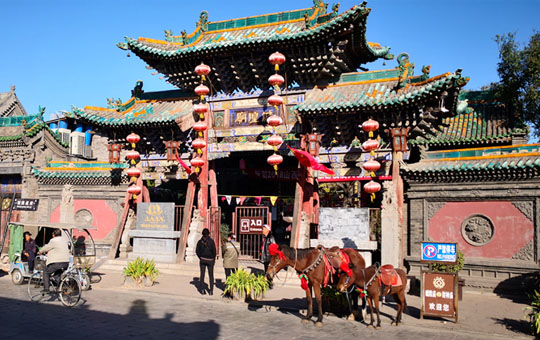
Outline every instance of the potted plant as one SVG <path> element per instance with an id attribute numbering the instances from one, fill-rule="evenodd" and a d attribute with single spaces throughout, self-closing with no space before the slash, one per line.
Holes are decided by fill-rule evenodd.
<path id="1" fill-rule="evenodd" d="M 457 263 L 453 265 L 438 263 L 432 264 L 432 269 L 435 271 L 441 272 L 458 273 L 464 266 L 464 255 L 459 249 L 457 252 Z M 463 287 L 465 284 L 465 280 L 458 277 L 458 300 L 461 301 L 463 293 Z"/>
<path id="2" fill-rule="evenodd" d="M 248 273 L 244 268 L 239 268 L 227 278 L 226 283 L 225 281 L 226 287 L 224 291 L 224 295 L 229 295 L 233 297 L 245 298 L 246 300 L 255 299 L 262 297 L 269 287 L 269 283 L 263 275 L 259 275 Z"/>
<path id="3" fill-rule="evenodd" d="M 530 306 L 524 309 L 529 311 L 525 318 L 528 318 L 531 324 L 531 331 L 533 335 L 540 336 L 540 290 L 536 290 L 530 295 L 531 301 Z"/>
<path id="4" fill-rule="evenodd" d="M 159 270 L 156 269 L 155 262 L 152 260 L 147 260 L 137 257 L 135 260 L 128 263 L 127 267 L 124 268 L 123 272 L 124 278 L 124 282 L 129 278 L 135 285 L 139 287 L 146 286 L 152 286 L 155 282 L 156 279 L 159 274 Z"/>

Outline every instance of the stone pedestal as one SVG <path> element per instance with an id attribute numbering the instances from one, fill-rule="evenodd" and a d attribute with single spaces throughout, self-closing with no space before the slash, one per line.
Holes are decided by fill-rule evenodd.
<path id="1" fill-rule="evenodd" d="M 129 236 L 133 238 L 133 252 L 127 253 L 129 259 L 134 259 L 140 257 L 147 259 L 152 259 L 157 262 L 172 263 L 176 263 L 176 248 L 177 240 L 180 236 L 180 231 L 174 231 L 174 203 L 137 203 L 137 230 L 129 230 Z"/>
<path id="2" fill-rule="evenodd" d="M 129 259 L 134 259 L 138 257 L 141 257 L 145 259 L 152 259 L 156 262 L 165 263 L 176 263 L 176 246 L 177 240 L 180 236 L 180 232 L 174 231 L 137 230 L 132 230 L 128 233 L 133 239 L 133 251 L 127 254 Z"/>

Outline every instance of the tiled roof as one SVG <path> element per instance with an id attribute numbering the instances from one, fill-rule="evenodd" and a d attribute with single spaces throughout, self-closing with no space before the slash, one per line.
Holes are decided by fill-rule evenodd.
<path id="1" fill-rule="evenodd" d="M 146 62 L 150 67 L 165 75 L 167 82 L 181 89 L 194 89 L 199 83 L 199 79 L 194 73 L 195 67 L 203 62 L 212 68 L 211 78 L 213 87 L 217 92 L 222 91 L 229 93 L 239 90 L 247 92 L 255 88 L 269 89 L 267 78 L 274 73 L 274 68 L 268 62 L 268 56 L 277 51 L 284 54 L 288 60 L 280 67 L 280 72 L 285 75 L 289 86 L 294 84 L 310 86 L 337 77 L 342 73 L 356 71 L 361 65 L 379 58 L 393 59 L 390 48 L 366 41 L 366 20 L 370 10 L 363 4 L 352 8 L 338 15 L 338 7 L 334 7 L 332 13 L 326 13 L 326 4 L 316 0 L 314 7 L 309 9 L 230 20 L 223 22 L 207 22 L 207 12 L 203 13 L 196 29 L 191 35 L 183 34 L 180 38 L 166 34 L 166 40 L 125 38 L 125 42 L 118 44 L 120 48 L 131 51 Z"/>
<path id="2" fill-rule="evenodd" d="M 162 40 L 143 38 L 133 39 L 128 37 L 124 38 L 128 48 L 134 51 L 140 51 L 168 58 L 198 52 L 215 52 L 233 47 L 248 48 L 259 45 L 271 43 L 289 44 L 294 41 L 313 39 L 314 36 L 339 32 L 342 24 L 359 16 L 368 16 L 369 10 L 362 6 L 356 6 L 338 16 L 334 13 L 327 14 L 321 5 L 306 9 L 230 20 L 219 22 L 208 22 L 205 29 L 199 24 L 196 30 L 185 39 L 180 36 L 167 37 L 166 40 Z M 374 44 L 367 44 L 367 49 L 374 59 L 386 56 L 389 52 L 389 48 Z M 304 14 L 311 18 L 313 25 L 306 29 Z"/>
<path id="3" fill-rule="evenodd" d="M 195 99 L 194 93 L 192 98 L 160 99 L 144 99 L 140 100 L 133 97 L 115 109 L 87 106 L 82 109 L 78 108 L 73 108 L 72 112 L 79 118 L 84 120 L 93 125 L 111 127 L 134 126 L 158 126 L 179 124 L 185 127 L 184 130 L 192 126 L 188 123 L 186 127 L 182 122 L 192 120 L 193 107 L 192 100 Z"/>
<path id="4" fill-rule="evenodd" d="M 299 112 L 305 114 L 330 114 L 334 112 L 355 112 L 362 109 L 377 110 L 385 110 L 395 106 L 401 106 L 413 102 L 417 102 L 427 98 L 432 98 L 434 94 L 440 93 L 450 88 L 463 86 L 468 79 L 461 76 L 459 72 L 443 74 L 420 82 L 412 82 L 402 89 L 398 89 L 399 75 L 397 69 L 353 74 L 343 74 L 339 81 L 327 86 L 313 89 L 307 93 L 304 102 L 296 107 Z"/>
<path id="5" fill-rule="evenodd" d="M 445 181 L 456 182 L 502 180 L 500 179 L 517 180 L 540 176 L 540 144 L 529 144 L 512 146 L 480 148 L 444 151 L 440 152 L 426 152 L 426 158 L 417 163 L 411 164 L 402 163 L 401 172 L 405 179 L 410 181 L 431 182 Z"/>
<path id="6" fill-rule="evenodd" d="M 41 131 L 44 130 L 48 131 L 51 135 L 62 147 L 67 148 L 70 144 L 63 142 L 56 132 L 50 129 L 48 125 L 42 121 L 40 116 L 35 115 L 33 116 L 27 116 L 5 117 L 0 118 L 0 127 L 11 127 L 9 128 L 17 127 L 22 128 L 23 132 L 19 134 L 13 135 L 8 135 L 0 136 L 0 141 L 14 141 L 22 139 L 24 136 L 28 137 L 32 137 L 36 135 Z"/>
<path id="7" fill-rule="evenodd" d="M 18 98 L 15 93 L 15 88 L 13 85 L 10 92 L 0 93 L 0 117 L 17 116 L 23 116 L 27 115 L 26 111 L 20 102 Z"/>
<path id="8" fill-rule="evenodd" d="M 128 167 L 128 164 L 122 163 L 117 164 L 102 162 L 50 162 L 43 170 L 32 166 L 32 173 L 38 180 L 42 184 L 67 184 L 65 183 L 86 185 L 93 184 L 119 184 L 127 181 L 127 175 L 123 173 L 124 169 Z"/>
<path id="9" fill-rule="evenodd" d="M 459 94 L 459 101 L 457 107 L 458 114 L 453 117 L 445 118 L 442 123 L 438 128 L 439 132 L 434 136 L 424 139 L 422 138 L 410 141 L 411 144 L 415 144 L 437 146 L 495 144 L 511 143 L 513 135 L 519 134 L 526 135 L 526 129 L 515 126 L 514 121 L 503 105 L 495 99 L 493 91 L 465 91 Z"/>

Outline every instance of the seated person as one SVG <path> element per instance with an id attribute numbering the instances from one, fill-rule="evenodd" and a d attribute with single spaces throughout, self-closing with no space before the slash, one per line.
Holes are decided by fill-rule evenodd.
<path id="1" fill-rule="evenodd" d="M 62 231 L 56 228 L 53 232 L 53 238 L 45 246 L 41 248 L 38 254 L 45 253 L 47 252 L 47 258 L 46 267 L 43 274 L 44 287 L 43 292 L 48 294 L 50 285 L 50 275 L 67 269 L 68 267 L 71 254 L 69 248 L 69 241 L 66 237 L 62 236 Z"/>
<path id="2" fill-rule="evenodd" d="M 27 261 L 28 263 L 28 268 L 30 272 L 33 272 L 34 268 L 34 264 L 35 256 L 37 251 L 37 247 L 35 241 L 31 237 L 31 233 L 29 232 L 25 232 L 23 233 L 24 237 L 24 246 L 22 254 L 22 261 Z"/>

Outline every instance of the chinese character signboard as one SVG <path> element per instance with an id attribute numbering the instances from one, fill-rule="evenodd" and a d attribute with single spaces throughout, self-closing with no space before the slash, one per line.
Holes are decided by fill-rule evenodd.
<path id="1" fill-rule="evenodd" d="M 424 272 L 423 270 L 422 275 L 422 284 L 421 297 L 422 301 L 421 318 L 425 316 L 432 316 L 454 318 L 457 323 L 458 318 L 457 311 L 457 275 L 448 273 Z"/>
<path id="2" fill-rule="evenodd" d="M 455 264 L 457 261 L 457 250 L 456 243 L 449 243 L 427 242 L 422 242 L 421 253 L 421 262 L 438 263 Z"/>
<path id="3" fill-rule="evenodd" d="M 36 211 L 38 206 L 39 200 L 37 199 L 32 199 L 14 198 L 13 210 L 32 211 Z"/>
<path id="4" fill-rule="evenodd" d="M 174 208 L 175 204 L 171 202 L 172 203 L 137 203 L 137 230 L 149 230 L 170 231 L 174 230 Z"/>
<path id="5" fill-rule="evenodd" d="M 261 234 L 262 232 L 263 227 L 264 223 L 264 218 L 262 217 L 243 217 L 241 218 L 240 219 L 240 234 Z"/>

